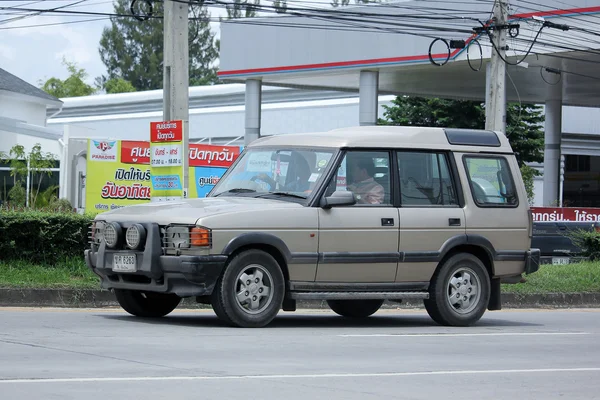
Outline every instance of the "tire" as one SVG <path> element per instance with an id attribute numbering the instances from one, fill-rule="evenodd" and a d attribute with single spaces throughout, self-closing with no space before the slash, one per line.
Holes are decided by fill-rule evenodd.
<path id="1" fill-rule="evenodd" d="M 434 275 L 431 282 L 429 293 L 430 297 L 424 301 L 425 308 L 432 319 L 440 325 L 449 326 L 470 326 L 477 322 L 486 311 L 491 291 L 490 277 L 484 265 L 480 259 L 471 254 L 465 253 L 459 253 L 447 259 Z"/>
<path id="2" fill-rule="evenodd" d="M 182 298 L 174 294 L 150 292 L 146 292 L 134 290 L 114 289 L 115 296 L 121 307 L 127 312 L 135 316 L 142 317 L 156 318 L 165 316 L 174 310 L 181 302 Z"/>
<path id="3" fill-rule="evenodd" d="M 336 313 L 342 316 L 350 318 L 366 318 L 378 311 L 383 303 L 384 300 L 327 300 L 329 307 Z"/>
<path id="4" fill-rule="evenodd" d="M 285 291 L 285 280 L 280 266 L 270 254 L 259 250 L 248 250 L 240 253 L 233 257 L 226 267 L 224 272 L 217 282 L 211 297 L 211 301 L 214 312 L 222 321 L 232 326 L 250 328 L 264 327 L 272 321 L 281 309 Z"/>

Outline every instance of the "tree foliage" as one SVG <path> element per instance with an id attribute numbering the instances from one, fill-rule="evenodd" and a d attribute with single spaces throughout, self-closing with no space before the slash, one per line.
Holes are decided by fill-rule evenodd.
<path id="1" fill-rule="evenodd" d="M 400 96 L 393 100 L 391 106 L 384 106 L 384 118 L 379 120 L 379 124 L 388 125 L 419 126 L 477 129 L 485 129 L 485 107 L 483 103 L 475 101 L 441 99 L 406 96 Z M 544 141 L 543 124 L 544 118 L 541 107 L 530 104 L 521 104 L 509 103 L 507 107 L 507 122 L 506 135 L 517 156 L 520 167 L 529 162 L 542 162 Z"/>
<path id="2" fill-rule="evenodd" d="M 84 81 L 87 76 L 86 72 L 83 68 L 79 68 L 75 62 L 70 62 L 63 57 L 62 63 L 67 69 L 69 76 L 64 80 L 53 77 L 41 84 L 41 89 L 53 96 L 59 98 L 86 96 L 96 93 L 96 89 Z"/>
<path id="3" fill-rule="evenodd" d="M 260 0 L 234 0 L 233 2 L 227 3 L 226 7 L 227 15 L 227 19 L 233 19 L 255 17 L 260 6 Z M 224 20 L 221 16 L 220 21 Z"/>
<path id="4" fill-rule="evenodd" d="M 40 191 L 44 176 L 50 176 L 53 172 L 49 170 L 54 167 L 56 159 L 53 154 L 43 152 L 40 144 L 36 143 L 29 152 L 26 152 L 25 147 L 19 144 L 13 146 L 8 155 L 10 166 L 10 173 L 14 180 L 14 185 L 8 194 L 12 204 L 19 206 L 25 206 L 27 202 L 26 193 L 28 188 L 30 196 L 29 203 L 34 206 L 38 203 Z M 27 189 L 27 177 L 29 173 L 31 178 L 28 187 Z M 41 200 L 45 201 L 50 194 L 46 193 Z M 25 182 L 25 187 L 22 186 Z"/>
<path id="5" fill-rule="evenodd" d="M 110 27 L 105 28 L 101 37 L 99 50 L 101 59 L 107 69 L 107 75 L 100 79 L 106 81 L 117 78 L 121 78 L 130 82 L 137 91 L 159 89 L 163 87 L 163 57 L 164 51 L 163 22 L 162 18 L 151 18 L 145 21 L 139 21 L 133 18 L 112 18 Z M 215 35 L 210 28 L 210 16 L 206 6 L 190 5 L 189 38 L 189 85 L 196 85 L 212 84 L 217 82 L 217 68 L 215 64 L 218 57 L 218 49 L 215 40 Z M 129 0 L 115 0 L 113 13 L 122 15 L 130 13 L 129 8 Z M 152 2 L 154 15 L 164 15 L 163 2 Z"/>
<path id="6" fill-rule="evenodd" d="M 111 94 L 121 93 L 134 92 L 136 91 L 135 87 L 130 83 L 132 82 L 127 81 L 122 78 L 114 78 L 107 81 L 103 85 L 104 90 L 105 88 L 106 93 Z"/>

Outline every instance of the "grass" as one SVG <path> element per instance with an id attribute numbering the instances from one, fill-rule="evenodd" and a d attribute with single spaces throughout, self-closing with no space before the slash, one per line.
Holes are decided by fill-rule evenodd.
<path id="1" fill-rule="evenodd" d="M 570 293 L 593 292 L 600 292 L 600 262 L 582 262 L 578 263 L 565 265 L 553 265 L 549 264 L 541 265 L 538 271 L 529 275 L 523 275 L 528 282 L 512 285 L 502 285 L 502 292 L 507 293 L 535 294 L 550 293 Z"/>
<path id="2" fill-rule="evenodd" d="M 25 262 L 0 262 L 0 287 L 7 288 L 54 288 L 77 289 L 99 289 L 99 280 L 85 265 L 84 261 L 80 258 L 71 258 L 55 265 L 38 265 Z M 565 293 L 600 292 L 600 262 L 584 262 L 570 265 L 542 265 L 536 273 L 524 276 L 528 282 L 511 285 L 502 285 L 502 292 L 507 293 L 538 294 L 549 293 Z"/>
<path id="3" fill-rule="evenodd" d="M 99 278 L 89 270 L 82 259 L 74 257 L 74 258 L 67 259 L 54 265 L 46 265 L 34 264 L 23 261 L 16 261 L 8 262 L 0 261 L 0 287 L 5 288 L 51 288 L 56 289 L 60 288 L 65 289 L 99 289 Z"/>

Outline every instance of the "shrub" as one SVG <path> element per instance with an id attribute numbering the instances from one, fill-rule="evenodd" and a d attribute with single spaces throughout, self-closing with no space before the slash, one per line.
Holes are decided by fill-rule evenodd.
<path id="1" fill-rule="evenodd" d="M 23 211 L 0 210 L 0 259 L 6 261 L 21 260 L 36 263 L 53 264 L 60 260 L 71 257 L 83 257 L 84 251 L 88 245 L 88 235 L 92 217 L 71 212 Z"/>
<path id="2" fill-rule="evenodd" d="M 578 229 L 567 234 L 573 243 L 582 250 L 582 255 L 589 258 L 592 261 L 600 260 L 600 232 L 596 231 L 589 231 Z"/>

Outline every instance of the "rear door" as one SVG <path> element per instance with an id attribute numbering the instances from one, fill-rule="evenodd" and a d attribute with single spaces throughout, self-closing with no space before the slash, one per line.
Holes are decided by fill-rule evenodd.
<path id="1" fill-rule="evenodd" d="M 441 151 L 427 151 L 403 150 L 397 152 L 398 172 L 400 187 L 400 225 L 399 250 L 403 255 L 403 262 L 399 264 L 396 282 L 425 282 L 429 281 L 437 265 L 440 251 L 448 240 L 456 236 L 465 236 L 465 215 L 458 195 L 456 173 L 456 167 L 451 163 L 450 153 Z"/>

